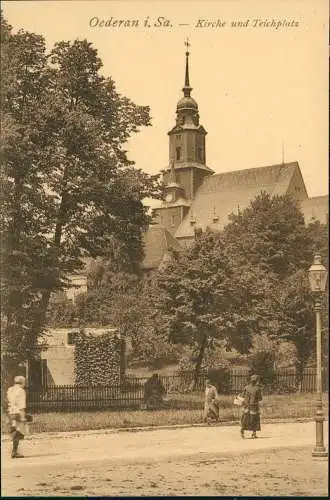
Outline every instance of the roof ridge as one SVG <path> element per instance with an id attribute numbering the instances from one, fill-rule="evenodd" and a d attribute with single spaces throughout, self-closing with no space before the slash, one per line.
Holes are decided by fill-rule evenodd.
<path id="1" fill-rule="evenodd" d="M 264 169 L 268 168 L 281 167 L 295 166 L 299 166 L 298 162 L 296 161 L 292 161 L 294 162 L 280 163 L 281 164 L 266 165 L 257 167 L 253 167 L 246 169 L 234 170 L 223 172 L 216 173 L 208 178 L 209 179 L 213 177 L 213 178 L 217 176 L 228 174 L 232 174 L 244 172 L 248 172 L 250 171 Z"/>

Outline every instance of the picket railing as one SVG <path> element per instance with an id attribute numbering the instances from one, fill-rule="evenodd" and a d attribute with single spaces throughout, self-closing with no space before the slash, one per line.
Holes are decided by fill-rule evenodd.
<path id="1" fill-rule="evenodd" d="M 133 409 L 141 407 L 144 400 L 144 388 L 147 378 L 127 376 L 121 383 L 108 386 L 97 385 L 93 386 L 68 385 L 56 386 L 49 386 L 37 391 L 27 389 L 28 409 L 33 412 L 46 411 L 73 411 L 111 409 Z M 201 374 L 195 387 L 193 387 L 194 375 L 191 371 L 183 373 L 160 377 L 167 394 L 178 395 L 187 393 L 202 394 L 205 388 L 206 374 Z M 263 390 L 266 395 L 274 392 L 294 392 L 298 390 L 295 370 L 281 370 L 276 375 L 276 379 L 271 389 L 264 385 Z M 219 388 L 220 393 L 227 394 L 236 394 L 242 391 L 249 381 L 250 373 L 246 371 L 235 371 L 231 370 L 226 376 L 223 382 L 223 386 Z M 316 374 L 314 369 L 307 369 L 304 373 L 300 389 L 303 392 L 316 392 Z M 323 378 L 323 390 L 328 392 L 328 377 L 324 371 Z"/>

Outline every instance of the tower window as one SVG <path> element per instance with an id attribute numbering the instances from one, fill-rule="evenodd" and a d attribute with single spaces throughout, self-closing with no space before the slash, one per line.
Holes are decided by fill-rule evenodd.
<path id="1" fill-rule="evenodd" d="M 174 216 L 171 216 L 171 226 L 174 226 L 175 224 Z"/>
<path id="2" fill-rule="evenodd" d="M 182 148 L 178 147 L 176 149 L 176 160 L 180 160 L 181 158 L 181 149 Z"/>
<path id="3" fill-rule="evenodd" d="M 176 138 L 177 140 L 181 140 L 182 138 L 182 136 L 181 135 L 177 135 Z"/>
<path id="4" fill-rule="evenodd" d="M 198 147 L 197 153 L 199 161 L 200 160 L 204 159 L 203 158 L 202 149 L 201 147 Z"/>

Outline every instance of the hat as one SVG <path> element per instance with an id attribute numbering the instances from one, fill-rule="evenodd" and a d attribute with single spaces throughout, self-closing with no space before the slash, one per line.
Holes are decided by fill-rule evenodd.
<path id="1" fill-rule="evenodd" d="M 15 376 L 14 381 L 15 385 L 16 384 L 24 385 L 25 383 L 25 377 L 23 376 Z"/>

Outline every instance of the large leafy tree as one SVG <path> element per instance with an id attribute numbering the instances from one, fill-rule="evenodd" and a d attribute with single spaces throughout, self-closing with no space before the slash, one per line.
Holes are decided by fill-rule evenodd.
<path id="1" fill-rule="evenodd" d="M 268 302 L 270 315 L 276 317 L 276 326 L 268 331 L 268 337 L 277 343 L 285 341 L 294 346 L 295 350 L 294 361 L 295 359 L 297 387 L 301 388 L 304 369 L 311 362 L 313 354 L 315 354 L 316 331 L 314 305 L 314 298 L 309 286 L 306 270 L 301 270 L 294 273 L 276 285 L 271 292 L 271 298 Z M 321 302 L 321 313 L 323 317 L 322 326 L 323 343 L 324 347 L 323 354 L 324 360 L 327 360 L 328 352 L 328 347 L 327 343 L 328 335 L 327 308 L 327 296 L 323 296 Z"/>
<path id="2" fill-rule="evenodd" d="M 313 253 L 319 253 L 323 264 L 328 270 L 329 266 L 329 244 L 328 246 L 329 238 L 329 221 L 322 223 L 316 220 L 308 225 L 307 228 L 308 237 L 311 244 Z"/>
<path id="3" fill-rule="evenodd" d="M 313 252 L 321 255 L 323 266 L 324 264 L 329 272 L 329 221 L 328 218 L 326 223 L 321 223 L 316 221 L 308 225 L 307 230 L 312 241 Z M 329 285 L 329 278 L 328 281 L 326 291 L 321 301 L 321 316 L 323 347 L 323 356 L 324 362 L 328 367 L 329 357 Z"/>
<path id="4" fill-rule="evenodd" d="M 223 232 L 231 252 L 239 280 L 249 272 L 251 284 L 265 284 L 255 307 L 260 313 L 260 320 L 256 325 L 255 334 L 267 334 L 274 342 L 288 341 L 295 346 L 298 380 L 300 384 L 303 370 L 309 360 L 314 348 L 315 327 L 314 323 L 313 300 L 307 281 L 307 271 L 313 260 L 313 252 L 321 252 L 326 265 L 328 250 L 328 226 L 316 222 L 306 227 L 301 211 L 295 202 L 288 196 L 271 196 L 262 192 L 242 213 L 231 215 L 231 220 Z M 322 308 L 325 315 L 326 308 Z"/>
<path id="5" fill-rule="evenodd" d="M 25 356 L 31 356 L 36 342 L 36 336 L 33 332 L 33 322 L 38 321 L 40 296 L 38 281 L 43 276 L 47 276 L 47 270 L 50 264 L 50 252 L 46 234 L 48 222 L 45 212 L 48 197 L 42 195 L 42 181 L 37 172 L 37 164 L 43 151 L 42 145 L 46 140 L 45 133 L 38 117 L 38 105 L 42 100 L 44 86 L 47 85 L 47 62 L 43 38 L 36 35 L 23 32 L 13 35 L 11 28 L 1 16 L 2 49 L 1 93 L 2 119 L 1 149 L 2 213 L 1 226 L 2 244 L 1 248 L 2 287 L 2 335 L 3 347 L 2 352 L 13 357 L 13 365 Z"/>
<path id="6" fill-rule="evenodd" d="M 169 342 L 162 328 L 162 322 L 155 307 L 153 298 L 156 291 L 152 279 L 122 271 L 112 272 L 108 270 L 106 265 L 99 262 L 90 272 L 90 285 L 87 293 L 78 295 L 74 304 L 67 300 L 52 304 L 49 310 L 49 324 L 53 327 L 62 327 L 66 326 L 83 327 L 99 326 L 103 327 L 110 326 L 118 329 L 121 337 L 126 341 L 128 366 L 137 364 L 154 368 L 158 368 L 169 363 L 178 361 L 178 350 L 176 346 Z"/>
<path id="7" fill-rule="evenodd" d="M 236 214 L 231 214 L 229 224 L 225 227 L 224 232 L 227 244 L 231 250 L 237 263 L 237 267 L 258 268 L 261 273 L 273 275 L 281 279 L 302 268 L 307 269 L 310 265 L 312 253 L 312 242 L 310 234 L 306 229 L 303 215 L 295 201 L 289 195 L 274 196 L 262 191 L 250 204 L 246 209 Z"/>
<path id="8" fill-rule="evenodd" d="M 184 251 L 173 253 L 173 258 L 157 277 L 158 295 L 158 304 L 156 305 L 163 320 L 163 327 L 171 342 L 189 345 L 196 351 L 195 366 L 195 383 L 198 377 L 206 348 L 216 339 L 227 338 L 231 344 L 240 349 L 247 349 L 249 342 L 249 337 L 247 332 L 235 327 L 235 323 L 239 315 L 236 308 L 240 293 L 234 280 L 229 258 L 222 238 L 219 234 L 208 231 L 197 236 L 193 245 Z"/>
<path id="9" fill-rule="evenodd" d="M 215 339 L 222 338 L 227 340 L 228 347 L 232 346 L 242 353 L 247 352 L 255 335 L 266 335 L 275 342 L 289 341 L 296 346 L 299 374 L 303 368 L 311 351 L 314 336 L 312 331 L 313 317 L 310 294 L 303 279 L 311 262 L 316 240 L 311 232 L 316 231 L 325 248 L 323 227 L 306 228 L 303 216 L 297 204 L 288 196 L 273 196 L 261 192 L 244 211 L 232 215 L 222 234 L 216 234 L 208 231 L 197 238 L 191 248 L 174 255 L 172 261 L 158 277 L 159 308 L 171 341 L 184 343 L 196 347 L 196 376 L 199 370 L 206 348 Z"/>
<path id="10" fill-rule="evenodd" d="M 295 346 L 296 356 L 297 382 L 300 387 L 304 369 L 314 351 L 315 337 L 315 325 L 312 295 L 310 291 L 308 281 L 305 270 L 300 270 L 290 276 L 279 284 L 273 291 L 274 305 L 273 313 L 277 315 L 279 328 L 276 333 L 279 339 L 291 342 Z"/>
<path id="11" fill-rule="evenodd" d="M 2 262 L 5 273 L 3 277 L 3 348 L 17 362 L 35 354 L 38 340 L 45 324 L 46 313 L 52 292 L 68 285 L 69 278 L 83 267 L 83 258 L 104 255 L 114 239 L 118 241 L 132 266 L 137 265 L 143 256 L 142 231 L 149 224 L 149 217 L 141 200 L 147 196 L 158 196 L 158 186 L 155 177 L 150 177 L 135 168 L 127 158 L 124 145 L 131 134 L 150 124 L 148 107 L 138 106 L 118 93 L 112 79 L 100 75 L 102 64 L 95 49 L 86 41 L 58 42 L 50 53 L 46 54 L 45 41 L 41 36 L 21 30 L 15 34 L 10 26 L 2 19 L 2 108 L 4 134 L 2 136 L 2 187 L 4 198 L 4 214 L 2 220 L 3 255 Z"/>

